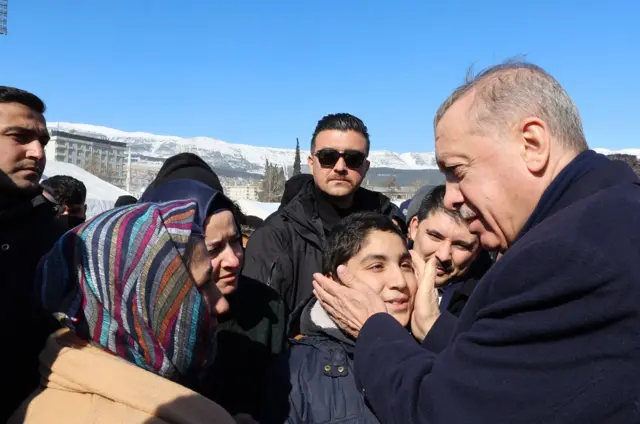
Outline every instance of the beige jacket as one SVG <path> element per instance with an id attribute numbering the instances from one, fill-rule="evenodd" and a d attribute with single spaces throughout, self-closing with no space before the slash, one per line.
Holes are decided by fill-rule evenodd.
<path id="1" fill-rule="evenodd" d="M 185 387 L 156 375 L 84 342 L 69 330 L 61 330 L 51 335 L 40 357 L 42 380 L 42 388 L 29 397 L 7 423 L 48 424 L 85 424 L 90 423 L 103 424 L 161 424 L 165 423 L 180 424 L 235 424 L 234 420 L 222 407 Z"/>

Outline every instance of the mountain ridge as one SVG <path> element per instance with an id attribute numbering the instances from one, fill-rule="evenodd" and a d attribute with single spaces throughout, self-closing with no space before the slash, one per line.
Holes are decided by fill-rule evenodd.
<path id="1" fill-rule="evenodd" d="M 295 155 L 295 149 L 264 147 L 232 143 L 209 137 L 198 137 L 186 138 L 168 135 L 158 135 L 146 132 L 129 132 L 107 127 L 88 124 L 61 122 L 52 122 L 47 125 L 49 129 L 128 143 L 131 148 L 132 161 L 143 162 L 156 159 L 159 161 L 181 152 L 191 152 L 199 155 L 214 168 L 233 170 L 240 170 L 251 173 L 264 173 L 265 160 L 287 168 L 292 167 Z M 369 157 L 372 168 L 389 168 L 401 170 L 436 170 L 435 152 L 415 152 L 399 153 L 386 150 L 371 150 Z M 629 154 L 640 158 L 640 149 L 625 149 L 614 151 L 607 149 L 595 148 L 598 152 L 606 154 Z M 301 148 L 301 156 L 303 160 L 309 155 L 309 151 Z"/>

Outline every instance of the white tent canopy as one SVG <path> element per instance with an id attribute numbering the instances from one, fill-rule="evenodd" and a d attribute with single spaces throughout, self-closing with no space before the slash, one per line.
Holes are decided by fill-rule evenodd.
<path id="1" fill-rule="evenodd" d="M 247 200 L 238 200 L 237 202 L 245 216 L 251 215 L 256 216 L 262 219 L 266 219 L 270 215 L 277 210 L 281 203 L 273 203 L 259 202 Z"/>
<path id="2" fill-rule="evenodd" d="M 53 161 L 48 161 L 46 165 L 42 180 L 58 175 L 64 175 L 72 177 L 84 183 L 87 190 L 87 218 L 92 217 L 106 210 L 113 208 L 116 200 L 123 195 L 128 195 L 129 193 L 101 179 L 87 171 L 73 164 Z"/>

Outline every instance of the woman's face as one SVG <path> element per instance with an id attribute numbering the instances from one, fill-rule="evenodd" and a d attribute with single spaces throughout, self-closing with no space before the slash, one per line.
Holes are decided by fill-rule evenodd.
<path id="1" fill-rule="evenodd" d="M 210 314 L 215 323 L 217 323 L 217 316 L 226 313 L 229 308 L 228 303 L 213 279 L 213 270 L 211 261 L 204 239 L 195 236 L 191 241 L 191 249 L 188 260 L 189 269 L 195 285 L 201 294 L 206 304 Z"/>
<path id="2" fill-rule="evenodd" d="M 239 273 L 242 267 L 243 259 L 243 253 L 241 236 L 235 224 L 234 218 L 231 211 L 222 211 L 207 218 L 205 222 L 205 242 L 207 251 L 210 259 L 212 270 L 212 277 L 218 288 L 223 295 L 228 295 L 237 289 Z"/>

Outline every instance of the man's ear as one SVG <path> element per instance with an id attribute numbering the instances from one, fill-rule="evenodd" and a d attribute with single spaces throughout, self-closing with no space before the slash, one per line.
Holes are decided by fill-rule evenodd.
<path id="1" fill-rule="evenodd" d="M 307 160 L 308 162 L 309 171 L 312 176 L 313 176 L 314 171 L 313 160 L 313 156 L 311 155 L 309 155 Z"/>
<path id="2" fill-rule="evenodd" d="M 366 175 L 370 167 L 370 161 L 367 159 L 366 159 L 363 165 L 363 170 L 362 172 L 363 176 Z"/>
<path id="3" fill-rule="evenodd" d="M 533 174 L 539 175 L 545 170 L 549 162 L 551 138 L 548 128 L 545 122 L 537 118 L 526 118 L 521 121 L 519 129 L 522 140 L 522 158 L 528 170 Z"/>
<path id="4" fill-rule="evenodd" d="M 419 224 L 417 215 L 416 217 L 415 215 L 411 220 L 409 224 L 409 238 L 414 241 L 415 241 L 417 234 Z"/>

